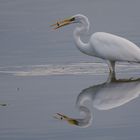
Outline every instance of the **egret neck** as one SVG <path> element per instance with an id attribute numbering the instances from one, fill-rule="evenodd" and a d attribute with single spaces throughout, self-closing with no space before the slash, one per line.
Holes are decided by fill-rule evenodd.
<path id="1" fill-rule="evenodd" d="M 87 17 L 84 17 L 81 21 L 81 22 L 78 27 L 76 27 L 73 33 L 74 34 L 74 38 L 77 48 L 82 52 L 88 55 L 91 55 L 91 50 L 90 45 L 91 44 L 82 42 L 81 38 L 80 37 L 83 33 L 83 35 L 87 33 L 88 33 L 90 25 Z"/>
<path id="2" fill-rule="evenodd" d="M 84 117 L 82 118 L 73 119 L 76 120 L 78 122 L 78 126 L 81 127 L 85 128 L 91 125 L 91 124 L 93 120 L 93 115 L 89 109 L 85 106 L 79 106 L 79 108 L 78 108 L 80 112 L 84 114 Z"/>

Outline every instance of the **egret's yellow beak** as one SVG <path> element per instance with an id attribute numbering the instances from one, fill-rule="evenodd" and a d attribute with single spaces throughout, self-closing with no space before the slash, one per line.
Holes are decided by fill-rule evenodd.
<path id="1" fill-rule="evenodd" d="M 61 113 L 56 113 L 54 117 L 56 119 L 60 120 L 64 120 L 68 122 L 69 124 L 74 125 L 78 125 L 78 121 L 75 119 L 70 118 L 65 115 L 59 114 Z"/>
<path id="2" fill-rule="evenodd" d="M 64 26 L 71 24 L 75 19 L 74 17 L 66 19 L 65 19 L 61 21 L 57 21 L 56 23 L 51 25 L 52 28 L 53 26 L 53 29 L 57 29 Z"/>

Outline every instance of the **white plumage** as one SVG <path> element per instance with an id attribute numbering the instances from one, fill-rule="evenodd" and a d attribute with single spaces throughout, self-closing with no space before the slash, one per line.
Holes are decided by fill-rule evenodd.
<path id="1" fill-rule="evenodd" d="M 92 48 L 91 51 L 94 50 L 92 51 L 96 52 L 96 56 L 101 58 L 104 59 L 112 61 L 127 61 L 136 62 L 140 62 L 140 48 L 133 43 L 128 40 L 118 36 L 111 34 L 103 32 L 97 32 L 92 35 L 90 40 L 91 48 Z"/>
<path id="2" fill-rule="evenodd" d="M 124 38 L 111 34 L 103 32 L 97 32 L 91 35 L 89 42 L 87 43 L 82 42 L 80 37 L 83 33 L 84 36 L 89 30 L 90 24 L 88 19 L 86 16 L 79 14 L 77 15 L 75 15 L 70 18 L 60 21 L 55 24 L 51 25 L 56 27 L 53 29 L 55 29 L 59 28 L 63 26 L 75 23 L 78 23 L 78 27 L 74 30 L 74 38 L 77 48 L 83 53 L 88 55 L 93 56 L 106 60 L 108 64 L 110 72 L 113 77 L 115 77 L 115 62 L 118 61 L 135 62 L 140 63 L 140 48 L 136 45 L 130 41 Z"/>

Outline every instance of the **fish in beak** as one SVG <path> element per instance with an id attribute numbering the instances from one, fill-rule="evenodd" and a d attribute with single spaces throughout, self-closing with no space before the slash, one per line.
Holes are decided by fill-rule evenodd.
<path id="1" fill-rule="evenodd" d="M 64 120 L 68 122 L 69 124 L 74 125 L 78 125 L 78 121 L 76 119 L 70 118 L 65 115 L 58 113 L 56 113 L 54 117 L 56 119 L 60 120 Z"/>
<path id="2" fill-rule="evenodd" d="M 74 17 L 66 19 L 65 19 L 61 21 L 57 21 L 56 23 L 51 25 L 52 28 L 53 26 L 53 29 L 58 29 L 59 28 L 73 23 L 75 19 Z"/>
<path id="3" fill-rule="evenodd" d="M 68 119 L 68 117 L 59 113 L 56 113 L 54 117 L 56 119 L 61 120 Z"/>

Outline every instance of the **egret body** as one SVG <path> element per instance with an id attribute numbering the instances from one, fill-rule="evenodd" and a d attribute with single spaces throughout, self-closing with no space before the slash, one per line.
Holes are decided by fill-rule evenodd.
<path id="1" fill-rule="evenodd" d="M 78 27 L 75 28 L 74 33 L 74 39 L 77 47 L 81 52 L 85 54 L 103 59 L 107 61 L 109 68 L 111 74 L 115 76 L 115 63 L 116 61 L 133 62 L 140 63 L 140 48 L 136 45 L 130 41 L 126 39 L 109 33 L 101 32 L 97 32 L 91 35 L 91 36 L 88 43 L 83 43 L 80 37 L 83 33 L 84 36 L 89 30 L 90 24 L 88 19 L 86 16 L 79 14 L 77 15 L 75 15 L 70 18 L 60 21 L 55 24 L 51 25 L 55 28 L 53 29 L 57 29 L 63 26 L 75 23 L 78 23 Z"/>

